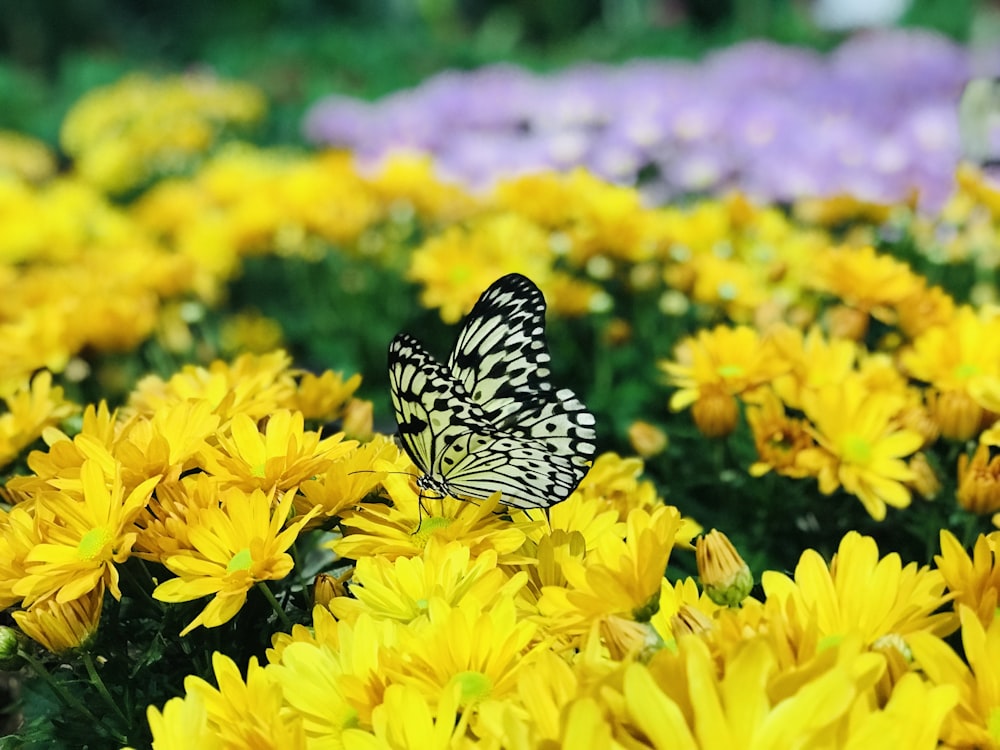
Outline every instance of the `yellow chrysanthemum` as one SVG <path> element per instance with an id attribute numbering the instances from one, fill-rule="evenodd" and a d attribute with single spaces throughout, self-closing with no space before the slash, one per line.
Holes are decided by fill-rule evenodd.
<path id="1" fill-rule="evenodd" d="M 326 422 L 342 417 L 342 411 L 361 383 L 361 374 L 355 374 L 345 380 L 343 374 L 327 370 L 318 376 L 312 373 L 303 373 L 298 384 L 292 408 L 302 412 L 305 419 Z"/>
<path id="2" fill-rule="evenodd" d="M 445 544 L 432 536 L 420 557 L 397 557 L 393 562 L 381 557 L 364 557 L 357 562 L 350 586 L 350 597 L 337 597 L 328 606 L 338 618 L 354 621 L 362 611 L 380 619 L 392 619 L 404 623 L 427 617 L 431 599 L 439 599 L 453 607 L 468 598 L 478 603 L 482 609 L 490 609 L 500 598 L 514 598 L 527 581 L 527 573 L 522 571 L 509 575 L 497 566 L 497 553 L 488 549 L 473 560 L 468 547 L 456 542 Z"/>
<path id="3" fill-rule="evenodd" d="M 709 331 L 700 331 L 696 337 L 686 339 L 677 346 L 676 361 L 662 361 L 659 367 L 667 373 L 670 384 L 679 389 L 670 399 L 670 408 L 679 411 L 692 405 L 705 393 L 716 390 L 731 396 L 745 395 L 774 379 L 788 370 L 788 364 L 779 357 L 769 338 L 762 339 L 755 329 L 744 326 L 735 327 L 719 326 Z"/>
<path id="4" fill-rule="evenodd" d="M 391 437 L 376 435 L 370 442 L 350 448 L 334 457 L 325 472 L 302 483 L 300 496 L 296 496 L 295 507 L 298 512 L 303 512 L 313 507 L 319 508 L 317 522 L 341 515 L 347 509 L 356 507 L 381 484 L 386 475 L 386 469 L 375 469 L 376 464 L 383 466 L 387 463 L 397 466 L 399 471 L 405 471 L 411 464 Z"/>
<path id="5" fill-rule="evenodd" d="M 84 595 L 71 601 L 60 603 L 53 598 L 37 601 L 27 610 L 17 611 L 12 614 L 14 620 L 24 633 L 53 653 L 59 654 L 70 650 L 88 646 L 96 636 L 103 606 L 104 586 L 100 583 L 96 588 Z"/>
<path id="6" fill-rule="evenodd" d="M 911 563 L 903 566 L 898 554 L 892 553 L 880 559 L 875 540 L 850 531 L 841 541 L 837 553 L 829 567 L 817 552 L 809 549 L 803 553 L 795 570 L 793 579 L 775 571 L 765 571 L 761 580 L 769 605 L 781 607 L 789 638 L 800 639 L 807 634 L 813 650 L 822 640 L 857 634 L 867 646 L 890 636 L 908 637 L 914 632 L 925 632 L 942 637 L 955 629 L 955 617 L 949 613 L 935 613 L 947 600 L 944 578 L 939 571 Z M 797 656 L 801 659 L 813 656 L 808 649 Z"/>
<path id="7" fill-rule="evenodd" d="M 664 649 L 655 656 L 648 667 L 634 663 L 625 669 L 623 692 L 629 722 L 649 745 L 660 750 L 671 748 L 725 748 L 834 747 L 833 738 L 855 704 L 874 681 L 882 667 L 879 656 L 857 652 L 848 641 L 832 648 L 845 652 L 839 661 L 828 660 L 802 685 L 779 687 L 780 672 L 776 658 L 762 638 L 751 639 L 727 660 L 725 672 L 720 676 L 708 647 L 698 637 L 681 638 L 676 654 Z"/>
<path id="8" fill-rule="evenodd" d="M 352 450 L 356 444 L 343 441 L 343 432 L 323 439 L 318 431 L 305 431 L 303 414 L 282 409 L 271 413 L 264 424 L 259 424 L 245 413 L 235 415 L 224 432 L 217 435 L 218 447 L 206 446 L 200 455 L 202 467 L 220 481 L 224 487 L 239 487 L 247 492 L 257 488 L 268 492 L 274 489 L 284 492 L 326 470 L 334 460 Z"/>
<path id="9" fill-rule="evenodd" d="M 393 750 L 405 748 L 418 748 L 430 750 L 453 750 L 464 747 L 471 748 L 477 746 L 470 738 L 466 738 L 468 714 L 459 711 L 461 686 L 457 683 L 444 690 L 440 700 L 430 701 L 418 690 L 410 686 L 392 685 L 386 690 L 383 703 L 373 711 L 371 734 L 354 729 L 347 729 L 341 738 L 345 750 Z"/>
<path id="10" fill-rule="evenodd" d="M 191 399 L 204 399 L 209 401 L 216 412 L 225 420 L 241 412 L 256 421 L 290 403 L 294 399 L 295 383 L 289 368 L 291 361 L 286 352 L 278 351 L 265 355 L 242 355 L 230 364 L 222 361 L 214 361 L 208 368 L 189 365 L 166 381 L 156 376 L 148 376 L 142 379 L 130 395 L 129 408 L 131 412 L 152 415 L 165 405 Z"/>
<path id="11" fill-rule="evenodd" d="M 963 605 L 976 613 L 984 627 L 988 627 L 995 617 L 1000 593 L 1000 568 L 988 536 L 981 535 L 977 538 L 971 557 L 950 531 L 943 528 L 940 532 L 941 554 L 934 557 L 934 561 L 954 599 L 954 606 Z"/>
<path id="12" fill-rule="evenodd" d="M 265 103 L 259 91 L 246 83 L 220 81 L 208 75 L 174 76 L 157 81 L 145 75 L 131 75 L 112 85 L 89 92 L 67 115 L 63 123 L 60 141 L 65 151 L 76 159 L 78 169 L 89 181 L 111 192 L 127 190 L 160 173 L 181 171 L 196 155 L 206 152 L 225 127 L 248 124 L 261 118 Z"/>
<path id="13" fill-rule="evenodd" d="M 566 556 L 561 560 L 561 569 L 567 586 L 550 585 L 543 588 L 538 603 L 539 613 L 550 632 L 582 637 L 596 624 L 600 623 L 602 636 L 609 649 L 620 657 L 646 645 L 645 640 L 652 635 L 643 628 L 657 610 L 662 579 L 681 523 L 680 513 L 674 507 L 661 507 L 650 513 L 635 509 L 628 516 L 624 538 L 605 534 L 597 540 L 598 546 L 584 557 Z"/>
<path id="14" fill-rule="evenodd" d="M 401 631 L 398 647 L 393 653 L 394 658 L 385 665 L 386 672 L 394 682 L 415 687 L 432 703 L 440 700 L 444 691 L 457 683 L 460 687 L 460 705 L 467 708 L 487 699 L 501 699 L 513 693 L 521 669 L 532 660 L 542 647 L 535 639 L 538 626 L 530 621 L 518 618 L 513 600 L 501 599 L 492 608 L 484 610 L 475 601 L 469 600 L 451 608 L 441 599 L 431 599 L 428 608 L 428 623 L 423 627 Z"/>
<path id="15" fill-rule="evenodd" d="M 789 363 L 788 372 L 775 379 L 773 387 L 782 402 L 791 408 L 802 409 L 803 394 L 843 381 L 853 371 L 858 354 L 858 347 L 855 342 L 843 339 L 827 338 L 819 327 L 812 327 L 805 335 L 800 330 L 781 325 L 772 335 L 772 339 L 781 359 Z"/>
<path id="16" fill-rule="evenodd" d="M 967 307 L 962 307 L 946 325 L 930 328 L 915 339 L 910 347 L 901 354 L 901 364 L 912 378 L 931 384 L 940 393 L 960 392 L 966 394 L 983 408 L 995 411 L 1000 410 L 1000 316 L 986 317 Z M 997 398 L 990 397 L 995 393 L 999 394 Z"/>
<path id="17" fill-rule="evenodd" d="M 835 295 L 854 308 L 889 322 L 895 322 L 892 309 L 921 288 L 924 282 L 905 264 L 889 255 L 878 254 L 872 246 L 856 248 L 832 248 L 820 253 L 813 259 L 814 267 L 813 285 L 817 288 Z"/>
<path id="18" fill-rule="evenodd" d="M 803 393 L 803 410 L 812 424 L 810 431 L 819 447 L 803 450 L 798 457 L 799 465 L 817 477 L 820 491 L 829 495 L 841 486 L 859 498 L 871 516 L 877 520 L 885 519 L 887 505 L 906 508 L 912 497 L 905 483 L 913 480 L 914 476 L 904 459 L 923 447 L 923 438 L 918 432 L 896 426 L 895 419 L 905 402 L 904 397 L 870 391 L 857 376 L 846 379 L 842 383 Z"/>
<path id="19" fill-rule="evenodd" d="M 439 309 L 441 317 L 446 323 L 455 323 L 471 308 L 484 289 L 506 273 L 519 272 L 529 276 L 545 293 L 551 273 L 553 256 L 548 235 L 536 224 L 516 214 L 500 214 L 485 217 L 466 227 L 453 226 L 426 241 L 412 253 L 407 277 L 422 285 L 421 304 L 430 309 Z"/>
<path id="20" fill-rule="evenodd" d="M 162 712 L 151 704 L 147 709 L 147 718 L 152 736 L 152 747 L 156 750 L 189 750 L 194 747 L 203 750 L 224 750 L 226 746 L 216 727 L 210 723 L 204 699 L 197 693 L 182 697 L 175 697 L 165 703 Z"/>
<path id="21" fill-rule="evenodd" d="M 391 560 L 399 556 L 413 557 L 421 554 L 430 538 L 435 537 L 442 541 L 460 541 L 476 556 L 487 550 L 495 550 L 501 564 L 524 562 L 524 557 L 518 553 L 532 524 L 522 528 L 494 513 L 499 507 L 499 496 L 477 503 L 447 498 L 440 500 L 423 499 L 426 510 L 421 510 L 420 497 L 413 478 L 388 473 L 382 482 L 391 499 L 391 504 L 370 503 L 345 513 L 341 521 L 346 536 L 329 544 L 333 551 L 342 557 L 356 560 L 368 556 L 379 555 Z M 395 470 L 387 463 L 376 463 L 376 468 L 384 465 L 386 472 Z"/>
<path id="22" fill-rule="evenodd" d="M 747 405 L 746 418 L 752 432 L 759 459 L 749 467 L 750 476 L 759 477 L 773 470 L 782 475 L 797 478 L 808 476 L 808 471 L 799 465 L 799 456 L 803 451 L 814 447 L 815 443 L 804 420 L 788 416 L 781 401 L 771 389 L 764 389 L 758 403 Z"/>
<path id="23" fill-rule="evenodd" d="M 236 663 L 224 655 L 217 652 L 211 656 L 218 689 L 198 677 L 190 676 L 185 679 L 184 686 L 189 700 L 193 697 L 204 705 L 209 725 L 225 748 L 259 748 L 263 750 L 304 750 L 308 748 L 301 715 L 286 710 L 280 685 L 271 678 L 266 667 L 261 667 L 254 656 L 250 659 L 245 682 Z"/>
<path id="24" fill-rule="evenodd" d="M 0 130 L 0 175 L 15 175 L 27 180 L 37 182 L 51 176 L 56 170 L 56 161 L 52 152 L 44 142 L 13 131 Z"/>
<path id="25" fill-rule="evenodd" d="M 168 602 L 183 602 L 209 595 L 215 595 L 198 616 L 181 631 L 182 636 L 199 626 L 216 627 L 230 620 L 241 609 L 250 588 L 260 581 L 283 578 L 293 569 L 293 561 L 287 550 L 312 514 L 301 516 L 286 526 L 294 492 L 286 492 L 277 505 L 273 505 L 273 495 L 266 495 L 258 489 L 248 493 L 236 488 L 220 492 L 220 506 L 200 509 L 191 521 L 188 533 L 193 549 L 183 550 L 163 561 L 164 565 L 180 577 L 161 583 L 152 593 L 155 598 Z"/>
<path id="26" fill-rule="evenodd" d="M 52 385 L 52 374 L 48 371 L 42 371 L 33 378 L 29 385 L 5 397 L 7 411 L 0 416 L 0 467 L 16 458 L 19 453 L 38 438 L 46 427 L 54 426 L 79 410 L 77 405 L 64 399 L 63 388 Z"/>
<path id="27" fill-rule="evenodd" d="M 915 660 L 932 683 L 957 687 L 958 704 L 947 718 L 941 737 L 948 747 L 1000 748 L 1000 684 L 996 677 L 996 665 L 1000 659 L 1000 618 L 995 617 L 985 626 L 974 611 L 964 606 L 959 606 L 964 662 L 946 642 L 926 632 L 914 632 L 907 640 Z"/>
<path id="28" fill-rule="evenodd" d="M 79 598 L 103 583 L 116 599 L 121 599 L 117 566 L 129 557 L 136 535 L 133 523 L 144 507 L 158 481 L 158 476 L 147 479 L 126 495 L 122 483 L 119 463 L 102 466 L 96 459 L 89 459 L 81 465 L 77 488 L 39 493 L 37 497 L 35 516 L 39 541 L 24 559 L 25 576 L 13 586 L 13 593 L 23 597 L 25 606 L 51 595 L 60 604 Z"/>

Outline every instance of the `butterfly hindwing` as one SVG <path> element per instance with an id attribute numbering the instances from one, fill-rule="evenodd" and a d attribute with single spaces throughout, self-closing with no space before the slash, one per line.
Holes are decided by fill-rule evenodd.
<path id="1" fill-rule="evenodd" d="M 402 445 L 423 475 L 417 480 L 420 488 L 454 496 L 485 499 L 500 491 L 502 503 L 519 508 L 545 507 L 567 498 L 585 474 L 596 450 L 593 416 L 568 388 L 556 391 L 547 379 L 549 357 L 544 335 L 545 300 L 535 285 L 525 277 L 513 273 L 495 282 L 482 296 L 466 320 L 447 365 L 437 362 L 416 339 L 403 333 L 396 336 L 389 348 L 390 390 Z"/>

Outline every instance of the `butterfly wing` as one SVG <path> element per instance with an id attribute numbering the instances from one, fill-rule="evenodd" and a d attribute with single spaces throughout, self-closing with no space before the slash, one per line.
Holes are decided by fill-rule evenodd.
<path id="1" fill-rule="evenodd" d="M 494 282 L 481 296 L 466 318 L 448 361 L 448 369 L 476 402 L 480 404 L 489 419 L 498 427 L 511 415 L 524 411 L 527 403 L 551 393 L 552 387 L 548 380 L 550 360 L 544 330 L 546 304 L 542 293 L 532 281 L 520 274 L 510 274 Z"/>

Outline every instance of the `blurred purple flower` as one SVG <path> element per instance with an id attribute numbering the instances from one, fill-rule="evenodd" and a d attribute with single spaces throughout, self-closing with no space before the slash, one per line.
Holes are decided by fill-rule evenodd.
<path id="1" fill-rule="evenodd" d="M 947 197 L 960 151 L 956 106 L 974 64 L 968 50 L 928 31 L 898 30 L 860 33 L 828 55 L 762 41 L 744 43 L 708 55 L 701 63 L 664 60 L 636 60 L 617 67 L 585 64 L 550 75 L 538 75 L 512 65 L 496 65 L 469 72 L 449 71 L 372 104 L 334 95 L 315 103 L 304 123 L 305 137 L 315 143 L 351 148 L 370 162 L 397 148 L 418 149 L 433 155 L 442 173 L 482 188 L 502 177 L 550 168 L 568 169 L 581 164 L 607 180 L 635 185 L 641 175 L 651 182 L 640 186 L 648 197 L 663 199 L 689 193 L 739 188 L 763 200 L 788 201 L 800 196 L 827 196 L 850 191 L 867 200 L 899 201 L 918 191 L 922 205 L 935 206 Z"/>

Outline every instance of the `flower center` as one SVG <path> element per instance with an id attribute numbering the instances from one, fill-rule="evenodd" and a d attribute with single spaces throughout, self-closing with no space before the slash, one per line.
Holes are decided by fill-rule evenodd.
<path id="1" fill-rule="evenodd" d="M 470 671 L 465 671 L 457 674 L 452 678 L 452 682 L 458 682 L 461 687 L 461 693 L 460 704 L 466 706 L 481 701 L 489 697 L 492 691 L 492 682 L 487 676 L 480 672 Z"/>
<path id="2" fill-rule="evenodd" d="M 857 435 L 848 435 L 844 441 L 843 446 L 843 456 L 847 462 L 860 465 L 866 465 L 870 462 L 872 454 L 872 447 L 870 442 L 866 439 Z"/>
<path id="3" fill-rule="evenodd" d="M 84 534 L 79 543 L 77 550 L 79 559 L 89 561 L 99 557 L 105 548 L 111 543 L 112 539 L 111 535 L 106 528 L 98 527 L 90 530 Z"/>
<path id="4" fill-rule="evenodd" d="M 954 373 L 957 378 L 961 380 L 964 380 L 980 374 L 980 368 L 976 365 L 972 363 L 962 363 L 956 367 Z"/>
<path id="5" fill-rule="evenodd" d="M 743 367 L 737 364 L 728 364 L 724 365 L 720 365 L 717 369 L 717 374 L 726 379 L 735 378 L 743 376 L 745 371 Z"/>
<path id="6" fill-rule="evenodd" d="M 249 569 L 253 561 L 249 548 L 243 548 L 234 555 L 230 560 L 227 566 L 227 573 L 250 570 Z"/>
<path id="7" fill-rule="evenodd" d="M 413 534 L 416 541 L 424 546 L 428 540 L 437 530 L 447 528 L 451 523 L 452 519 L 441 517 L 424 517 L 420 525 Z"/>

